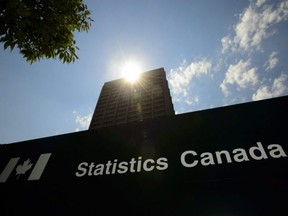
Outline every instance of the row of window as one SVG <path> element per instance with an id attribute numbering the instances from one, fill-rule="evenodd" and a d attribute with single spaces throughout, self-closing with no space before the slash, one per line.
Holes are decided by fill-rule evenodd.
<path id="1" fill-rule="evenodd" d="M 134 107 L 130 107 L 129 112 L 128 110 L 128 115 L 132 115 L 147 114 L 158 111 L 165 112 L 165 108 L 163 105 L 159 104 L 152 107 L 144 106 Z M 124 115 L 125 116 L 127 112 L 127 108 L 125 109 L 119 109 L 107 110 L 107 112 L 105 114 L 105 118 L 110 117 L 119 116 Z M 103 117 L 104 113 L 105 112 L 97 112 L 97 113 L 94 118 L 95 119 L 100 119 Z"/>
<path id="2" fill-rule="evenodd" d="M 101 95 L 99 99 L 99 102 L 106 102 L 112 100 L 117 100 L 118 98 L 122 100 L 124 99 L 128 99 L 130 97 L 151 97 L 151 93 L 153 93 L 155 95 L 159 94 L 158 95 L 163 93 L 163 88 L 160 86 L 162 85 L 158 85 L 152 88 L 153 87 L 151 87 L 144 89 L 142 88 L 136 89 L 135 88 L 133 92 L 127 91 L 122 91 L 122 89 L 117 89 L 114 93 L 112 92 L 106 91 L 101 93 Z"/>
<path id="3" fill-rule="evenodd" d="M 159 110 L 155 112 L 154 112 L 152 116 L 150 113 L 143 114 L 139 114 L 129 115 L 126 121 L 126 117 L 120 116 L 119 116 L 114 119 L 114 116 L 106 116 L 104 121 L 102 121 L 102 118 L 95 118 L 94 123 L 93 121 L 92 127 L 108 126 L 116 124 L 120 124 L 128 122 L 139 121 L 152 118 L 163 116 L 163 113 L 165 116 L 165 112 L 162 111 L 164 110 Z"/>
<path id="4" fill-rule="evenodd" d="M 119 108 L 117 109 L 126 108 L 129 103 L 127 102 L 129 101 L 119 101 L 117 104 L 117 101 L 113 101 L 112 103 L 108 104 L 102 103 L 98 103 L 97 106 L 97 110 L 105 110 L 107 106 L 108 109 L 113 108 L 111 109 Z M 150 98 L 145 98 L 141 99 L 131 99 L 130 104 L 131 106 L 135 105 L 139 104 L 139 103 L 144 105 L 151 106 L 152 102 L 152 99 Z M 163 104 L 164 106 L 164 101 L 163 97 L 155 97 L 153 100 L 153 104 Z"/>
<path id="5" fill-rule="evenodd" d="M 136 100 L 131 100 L 130 103 L 130 107 L 141 106 L 146 108 L 147 107 L 152 107 L 152 103 L 155 106 L 165 106 L 165 102 L 163 98 L 164 97 L 156 97 L 155 99 L 154 97 L 153 103 L 150 97 L 150 99 Z M 106 107 L 108 111 L 115 110 L 126 110 L 129 103 L 126 101 L 122 101 L 117 104 L 117 102 L 113 102 L 113 103 L 107 105 L 103 103 L 98 103 L 97 105 L 96 112 L 100 112 L 105 111 Z"/>

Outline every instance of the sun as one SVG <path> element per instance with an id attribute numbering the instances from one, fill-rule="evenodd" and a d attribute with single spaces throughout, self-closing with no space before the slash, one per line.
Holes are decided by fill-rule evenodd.
<path id="1" fill-rule="evenodd" d="M 141 68 L 139 64 L 135 62 L 131 61 L 129 61 L 124 64 L 121 69 L 122 77 L 124 78 L 131 83 L 133 83 L 137 81 L 141 72 Z"/>

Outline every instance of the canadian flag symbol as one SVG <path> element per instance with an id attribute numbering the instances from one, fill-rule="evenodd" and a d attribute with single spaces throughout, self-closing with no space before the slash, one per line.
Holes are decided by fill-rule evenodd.
<path id="1" fill-rule="evenodd" d="M 9 177 L 13 170 L 16 168 L 16 172 L 17 178 L 18 179 L 21 174 L 25 174 L 27 171 L 33 167 L 33 168 L 29 177 L 28 178 L 29 182 L 31 180 L 39 180 L 46 166 L 51 155 L 51 153 L 46 153 L 40 155 L 34 167 L 29 158 L 23 162 L 24 163 L 17 166 L 17 168 L 16 166 L 17 164 L 19 162 L 20 158 L 21 157 L 11 158 L 2 172 L 0 176 L 0 183 L 4 183 Z"/>

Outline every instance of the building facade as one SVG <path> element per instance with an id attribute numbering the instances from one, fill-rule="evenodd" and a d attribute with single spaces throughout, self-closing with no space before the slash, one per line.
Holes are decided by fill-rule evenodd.
<path id="1" fill-rule="evenodd" d="M 141 73 L 139 78 L 133 83 L 126 80 L 124 78 L 108 82 L 106 82 L 102 88 L 89 128 L 92 129 L 135 122 L 143 121 L 147 119 L 152 119 L 163 116 L 170 116 L 175 114 L 165 73 L 163 68 L 153 70 L 143 73 Z"/>

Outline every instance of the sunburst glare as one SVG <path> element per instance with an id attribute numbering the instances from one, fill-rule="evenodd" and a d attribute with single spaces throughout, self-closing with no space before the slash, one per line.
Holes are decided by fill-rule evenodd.
<path id="1" fill-rule="evenodd" d="M 129 61 L 123 65 L 121 69 L 122 77 L 123 77 L 128 81 L 132 83 L 133 83 L 138 80 L 139 76 L 141 72 L 141 68 L 139 64 L 137 62 Z"/>

